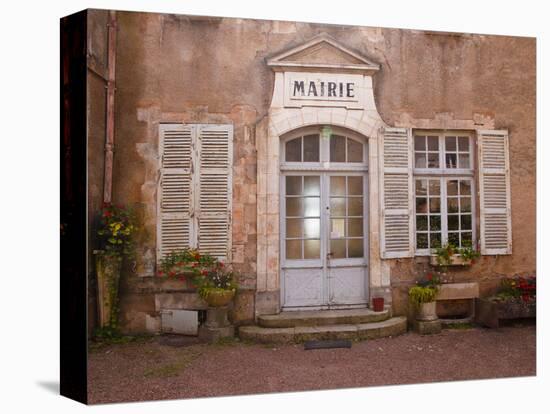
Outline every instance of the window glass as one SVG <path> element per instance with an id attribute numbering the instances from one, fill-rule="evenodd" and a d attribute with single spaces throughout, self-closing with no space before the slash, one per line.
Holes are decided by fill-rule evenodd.
<path id="1" fill-rule="evenodd" d="M 308 135 L 303 137 L 303 162 L 319 162 L 319 135 Z"/>
<path id="2" fill-rule="evenodd" d="M 348 162 L 359 162 L 359 163 L 363 162 L 363 144 L 352 139 L 348 138 L 347 139 L 347 150 Z"/>
<path id="3" fill-rule="evenodd" d="M 336 135 L 331 135 L 330 140 L 330 162 L 346 162 L 346 138 L 342 136 Z"/>
<path id="4" fill-rule="evenodd" d="M 285 148 L 285 160 L 288 162 L 301 162 L 302 142 L 302 138 L 301 137 L 290 140 L 286 143 Z"/>

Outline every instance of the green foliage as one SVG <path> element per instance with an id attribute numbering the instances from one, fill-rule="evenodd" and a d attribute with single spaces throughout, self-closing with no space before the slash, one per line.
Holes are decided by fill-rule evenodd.
<path id="1" fill-rule="evenodd" d="M 437 288 L 433 286 L 414 286 L 409 289 L 408 296 L 409 294 L 409 300 L 415 307 L 419 307 L 423 303 L 428 303 L 434 301 L 437 293 Z"/>
<path id="2" fill-rule="evenodd" d="M 161 260 L 160 269 L 157 276 L 164 276 L 178 278 L 182 280 L 189 278 L 192 285 L 197 288 L 200 296 L 204 298 L 207 296 L 209 291 L 217 289 L 222 290 L 233 290 L 237 288 L 237 284 L 235 280 L 235 274 L 226 268 L 224 263 L 213 257 L 207 254 L 201 254 L 197 249 L 185 249 L 172 252 Z"/>
<path id="3" fill-rule="evenodd" d="M 122 256 L 127 256 L 132 254 L 134 250 L 133 236 L 137 229 L 135 222 L 135 216 L 133 211 L 129 208 L 119 205 L 116 206 L 109 203 L 104 203 L 101 216 L 100 226 L 97 233 L 100 237 L 101 249 L 105 251 L 107 255 Z"/>
<path id="4" fill-rule="evenodd" d="M 529 277 L 523 277 L 505 278 L 501 279 L 499 292 L 495 296 L 496 301 L 504 301 L 512 299 L 519 300 L 526 302 L 530 302 L 536 300 L 536 276 L 531 276 Z"/>
<path id="5" fill-rule="evenodd" d="M 480 257 L 479 251 L 475 250 L 472 246 L 471 242 L 465 242 L 463 247 L 456 247 L 453 243 L 448 243 L 442 246 L 435 249 L 436 256 L 438 265 L 443 266 L 447 266 L 451 265 L 453 256 L 458 255 L 465 261 L 469 261 L 473 262 L 476 258 Z"/>

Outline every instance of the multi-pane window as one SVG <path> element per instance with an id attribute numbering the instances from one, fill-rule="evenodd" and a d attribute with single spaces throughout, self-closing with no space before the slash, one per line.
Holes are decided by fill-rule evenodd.
<path id="1" fill-rule="evenodd" d="M 330 250 L 333 258 L 342 258 L 363 257 L 363 176 L 330 176 Z"/>
<path id="2" fill-rule="evenodd" d="M 286 176 L 286 257 L 289 259 L 315 259 L 320 257 L 320 176 L 293 176 Z"/>
<path id="3" fill-rule="evenodd" d="M 415 206 L 416 250 L 417 254 L 428 254 L 436 248 L 448 243 L 458 247 L 472 246 L 475 231 L 473 209 L 473 174 L 472 163 L 473 143 L 470 135 L 463 133 L 431 133 L 416 133 L 414 139 Z"/>

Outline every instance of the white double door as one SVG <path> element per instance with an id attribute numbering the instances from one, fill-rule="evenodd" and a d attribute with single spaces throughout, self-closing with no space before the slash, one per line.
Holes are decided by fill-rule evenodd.
<path id="1" fill-rule="evenodd" d="M 367 174 L 363 172 L 285 172 L 281 181 L 281 258 L 282 306 L 286 309 L 307 307 L 319 309 L 357 307 L 367 306 L 368 300 L 368 225 Z"/>

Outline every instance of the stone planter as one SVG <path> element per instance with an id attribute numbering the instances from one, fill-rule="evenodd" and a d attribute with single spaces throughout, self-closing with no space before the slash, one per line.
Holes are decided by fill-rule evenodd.
<path id="1" fill-rule="evenodd" d="M 439 264 L 437 260 L 438 256 L 433 255 L 431 256 L 430 257 L 430 265 L 435 266 L 468 266 L 472 264 L 472 263 L 471 259 L 464 260 L 460 255 L 454 255 L 450 257 L 450 263 L 448 264 Z"/>
<path id="2" fill-rule="evenodd" d="M 104 251 L 95 251 L 98 293 L 99 327 L 108 327 L 106 326 L 116 327 L 118 320 L 118 294 L 122 260 L 121 256 L 106 255 Z"/>
<path id="3" fill-rule="evenodd" d="M 492 328 L 498 328 L 500 319 L 503 319 L 536 318 L 536 302 L 524 302 L 520 299 L 515 299 L 497 302 L 495 301 L 484 299 L 476 299 L 476 321 L 485 326 Z"/>
<path id="4" fill-rule="evenodd" d="M 233 299 L 235 295 L 235 289 L 230 290 L 222 289 L 213 289 L 208 291 L 208 293 L 205 298 L 205 300 L 209 306 L 214 308 L 227 306 Z"/>
<path id="5" fill-rule="evenodd" d="M 421 321 L 432 321 L 438 319 L 436 312 L 436 301 L 431 301 L 433 302 L 421 303 L 417 310 L 416 316 L 416 320 Z"/>

